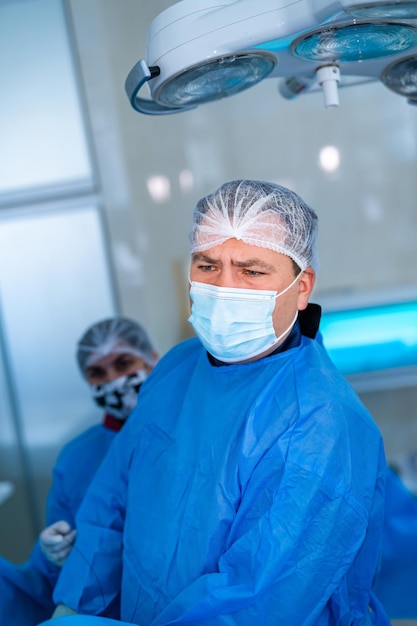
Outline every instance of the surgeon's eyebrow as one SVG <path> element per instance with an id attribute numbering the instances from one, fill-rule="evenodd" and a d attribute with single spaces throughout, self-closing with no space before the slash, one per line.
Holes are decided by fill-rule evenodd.
<path id="1" fill-rule="evenodd" d="M 237 267 L 243 268 L 247 268 L 256 267 L 260 269 L 264 269 L 266 271 L 273 272 L 277 270 L 275 266 L 260 259 L 256 257 L 253 257 L 242 261 L 232 260 L 233 265 Z M 201 262 L 213 265 L 219 262 L 219 259 L 216 259 L 202 252 L 193 253 L 191 261 L 193 263 Z"/>
<path id="2" fill-rule="evenodd" d="M 209 256 L 201 252 L 197 252 L 199 253 L 193 253 L 191 258 L 192 262 L 200 261 L 209 262 L 215 262 L 216 260 Z"/>
<path id="3" fill-rule="evenodd" d="M 262 269 L 272 272 L 276 270 L 275 266 L 260 259 L 255 257 L 255 258 L 248 259 L 243 261 L 233 261 L 233 264 L 238 267 L 247 268 L 253 267 L 255 266 Z"/>

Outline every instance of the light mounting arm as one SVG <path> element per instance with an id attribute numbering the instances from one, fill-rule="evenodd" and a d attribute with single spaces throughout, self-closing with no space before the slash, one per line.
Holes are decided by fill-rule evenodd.
<path id="1" fill-rule="evenodd" d="M 153 78 L 159 76 L 161 69 L 157 66 L 148 67 L 144 59 L 140 59 L 130 71 L 125 82 L 125 90 L 130 102 L 131 106 L 137 111 L 144 114 L 155 115 L 163 115 L 176 113 L 195 108 L 194 106 L 187 106 L 175 108 L 173 107 L 166 107 L 152 100 L 139 97 L 138 94 L 144 84 Z"/>

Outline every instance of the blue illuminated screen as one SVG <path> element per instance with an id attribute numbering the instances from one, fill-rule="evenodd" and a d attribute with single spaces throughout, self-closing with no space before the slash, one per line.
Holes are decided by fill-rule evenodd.
<path id="1" fill-rule="evenodd" d="M 320 326 L 323 342 L 334 363 L 343 374 L 353 374 L 409 366 L 417 365 L 417 301 L 338 311 L 323 312 Z"/>

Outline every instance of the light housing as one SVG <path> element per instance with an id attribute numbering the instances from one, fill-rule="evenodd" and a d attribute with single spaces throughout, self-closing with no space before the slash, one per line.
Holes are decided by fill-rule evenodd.
<path id="1" fill-rule="evenodd" d="M 190 67 L 168 79 L 155 90 L 155 99 L 165 107 L 176 107 L 193 106 L 236 94 L 258 83 L 270 74 L 277 63 L 276 55 L 260 50 L 253 50 L 246 52 L 241 52 L 224 55 Z"/>
<path id="2" fill-rule="evenodd" d="M 306 60 L 322 63 L 336 63 L 360 62 L 392 55 L 404 52 L 417 45 L 417 27 L 411 24 L 384 20 L 386 21 L 355 21 L 350 23 L 327 25 L 301 36 L 292 43 L 291 50 L 294 55 Z"/>
<path id="3" fill-rule="evenodd" d="M 402 20 L 417 19 L 417 2 L 414 0 L 399 0 L 396 2 L 389 1 L 361 3 L 352 5 L 349 3 L 344 7 L 345 11 L 354 17 L 365 19 L 398 19 Z"/>
<path id="4" fill-rule="evenodd" d="M 386 67 L 381 77 L 382 82 L 390 89 L 395 92 L 406 97 L 411 104 L 417 104 L 417 55 L 409 57 L 403 58 L 394 62 Z"/>

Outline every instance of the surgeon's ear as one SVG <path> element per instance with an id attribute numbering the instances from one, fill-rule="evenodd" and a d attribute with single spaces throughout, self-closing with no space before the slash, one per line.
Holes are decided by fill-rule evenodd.
<path id="1" fill-rule="evenodd" d="M 313 289 L 315 282 L 315 272 L 311 267 L 307 267 L 302 274 L 299 280 L 298 284 L 299 288 L 298 299 L 298 310 L 303 310 L 307 307 L 311 293 Z"/>

